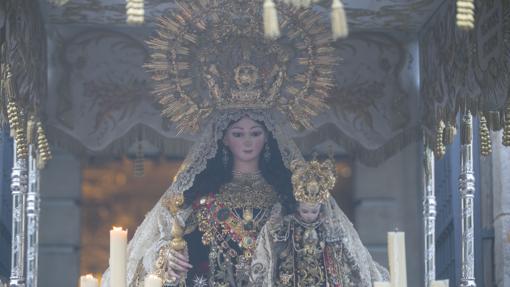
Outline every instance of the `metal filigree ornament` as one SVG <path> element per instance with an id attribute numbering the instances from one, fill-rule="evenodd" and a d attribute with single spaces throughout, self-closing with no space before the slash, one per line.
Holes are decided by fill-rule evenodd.
<path id="1" fill-rule="evenodd" d="M 330 192 L 334 187 L 336 180 L 335 165 L 332 159 L 328 159 L 323 162 L 313 159 L 312 161 L 308 162 L 297 160 L 293 161 L 291 165 L 292 174 L 293 174 L 291 179 L 293 186 L 295 199 L 301 202 L 314 203 L 323 203 L 329 198 Z"/>
<path id="2" fill-rule="evenodd" d="M 258 1 L 229 1 L 225 0 L 203 1 L 195 1 L 178 2 L 177 9 L 170 15 L 159 19 L 157 37 L 147 42 L 154 51 L 149 63 L 144 66 L 151 72 L 156 85 L 154 92 L 162 107 L 162 115 L 175 123 L 179 132 L 197 132 L 203 124 L 215 113 L 225 112 L 230 109 L 265 109 L 278 111 L 286 115 L 293 127 L 297 129 L 312 127 L 311 118 L 327 108 L 325 101 L 333 84 L 332 72 L 339 59 L 334 56 L 330 36 L 319 15 L 312 11 L 291 8 L 280 12 L 281 28 L 286 34 L 277 41 L 269 41 L 264 38 L 264 31 L 259 22 L 261 11 Z"/>

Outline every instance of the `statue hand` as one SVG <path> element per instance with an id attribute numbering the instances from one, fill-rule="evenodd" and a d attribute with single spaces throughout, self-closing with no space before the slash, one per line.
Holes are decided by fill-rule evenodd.
<path id="1" fill-rule="evenodd" d="M 174 278 L 178 279 L 182 276 L 192 268 L 192 266 L 189 262 L 189 258 L 188 257 L 186 253 L 186 255 L 174 250 L 170 250 L 168 254 L 168 269 L 167 271 L 170 278 L 174 277 Z"/>

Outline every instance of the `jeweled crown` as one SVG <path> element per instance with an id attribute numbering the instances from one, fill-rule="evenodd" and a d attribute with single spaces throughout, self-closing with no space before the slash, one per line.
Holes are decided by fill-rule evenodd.
<path id="1" fill-rule="evenodd" d="M 294 195 L 297 201 L 309 203 L 324 203 L 329 198 L 331 190 L 334 188 L 336 181 L 336 171 L 334 162 L 332 159 L 328 159 L 322 162 L 316 159 L 314 159 L 308 162 L 301 160 L 294 160 L 291 164 L 291 169 L 293 174 L 291 179 L 293 186 Z"/>

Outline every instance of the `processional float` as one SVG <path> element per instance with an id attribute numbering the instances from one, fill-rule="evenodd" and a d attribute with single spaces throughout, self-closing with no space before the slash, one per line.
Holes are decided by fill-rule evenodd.
<path id="1" fill-rule="evenodd" d="M 7 114 L 11 135 L 14 139 L 14 157 L 11 179 L 11 188 L 13 212 L 12 217 L 12 242 L 10 287 L 37 286 L 38 230 L 40 209 L 39 182 L 39 171 L 51 157 L 45 133 L 38 115 L 38 104 L 24 105 L 28 102 L 21 100 L 21 87 L 17 87 L 12 78 L 18 75 L 20 69 L 11 70 L 12 65 L 23 65 L 23 61 L 16 61 L 17 57 L 16 53 L 24 53 L 16 49 L 16 45 L 11 45 L 8 37 L 2 53 L 5 57 L 1 60 L 3 109 Z M 474 108 L 466 104 L 460 109 L 461 165 L 461 173 L 459 179 L 459 190 L 461 201 L 461 287 L 469 287 L 476 286 L 474 272 L 474 212 L 475 178 L 473 170 L 473 111 L 480 120 L 481 152 L 484 157 L 490 153 L 491 147 L 488 125 L 492 130 L 503 129 L 503 144 L 510 147 L 510 104 L 507 103 L 506 110 L 501 113 L 490 109 Z M 423 153 L 424 164 L 423 169 L 423 205 L 425 276 L 425 287 L 436 286 L 435 255 L 435 239 L 436 203 L 434 187 L 434 170 L 435 158 L 441 158 L 445 152 L 445 144 L 455 133 L 455 125 L 450 122 L 446 125 L 442 120 L 437 123 L 435 138 L 424 131 L 423 140 L 424 144 Z M 474 8 L 474 0 L 456 0 L 457 26 L 463 30 L 470 30 L 475 27 Z M 265 0 L 264 5 L 264 23 L 266 27 L 266 36 L 270 38 L 279 36 L 277 15 L 274 10 L 273 0 Z M 333 0 L 332 5 L 332 27 L 335 37 L 347 36 L 347 27 L 341 27 L 345 14 L 342 3 L 338 0 Z M 144 0 L 128 0 L 126 7 L 128 15 L 127 19 L 130 24 L 141 24 L 144 20 Z M 282 0 L 290 4 L 301 7 L 307 7 L 314 1 L 292 0 Z M 63 5 L 68 1 L 62 0 L 50 0 L 57 4 Z M 7 9 L 7 13 L 21 12 Z"/>

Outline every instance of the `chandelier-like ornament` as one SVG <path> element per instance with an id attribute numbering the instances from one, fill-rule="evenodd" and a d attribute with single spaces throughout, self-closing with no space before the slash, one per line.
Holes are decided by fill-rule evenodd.
<path id="1" fill-rule="evenodd" d="M 340 0 L 332 0 L 330 19 L 331 17 L 331 27 L 333 40 L 336 40 L 340 38 L 344 38 L 348 36 L 348 28 L 347 19 L 344 7 Z M 274 39 L 280 37 L 280 32 L 276 6 L 273 0 L 264 0 L 263 11 L 264 28 L 265 38 Z M 319 0 L 282 0 L 283 3 L 298 8 L 309 8 L 311 4 L 317 3 Z"/>

